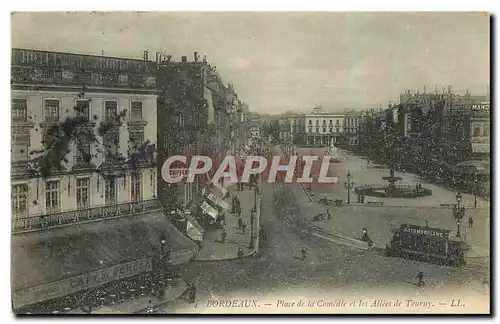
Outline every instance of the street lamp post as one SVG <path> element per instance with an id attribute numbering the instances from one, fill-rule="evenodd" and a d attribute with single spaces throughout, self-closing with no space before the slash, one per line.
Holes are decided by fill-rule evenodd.
<path id="1" fill-rule="evenodd" d="M 344 185 L 347 191 L 347 204 L 350 204 L 350 192 L 353 187 L 354 183 L 351 179 L 351 175 L 349 170 L 348 172 L 347 175 L 347 182 L 344 183 Z"/>
<path id="2" fill-rule="evenodd" d="M 309 182 L 308 186 L 308 190 L 310 194 L 312 190 L 312 182 L 313 181 Z M 310 150 L 310 156 L 313 156 L 313 152 L 314 151 Z"/>
<path id="3" fill-rule="evenodd" d="M 461 234 L 460 232 L 461 220 L 464 217 L 465 209 L 460 206 L 460 204 L 462 197 L 460 193 L 458 193 L 456 197 L 456 201 L 457 201 L 456 207 L 454 211 L 454 216 L 457 222 L 457 232 L 456 237 L 459 238 Z"/>
<path id="4" fill-rule="evenodd" d="M 477 172 L 475 172 L 474 179 L 474 207 L 477 207 L 477 190 L 478 186 L 477 188 L 478 179 Z"/>

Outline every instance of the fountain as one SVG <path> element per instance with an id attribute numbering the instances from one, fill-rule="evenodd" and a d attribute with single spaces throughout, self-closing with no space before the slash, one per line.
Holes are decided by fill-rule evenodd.
<path id="1" fill-rule="evenodd" d="M 388 181 L 389 184 L 385 190 L 386 195 L 388 196 L 392 196 L 397 192 L 397 188 L 395 184 L 396 182 L 402 180 L 402 177 L 394 176 L 394 170 L 392 169 L 390 169 L 390 176 L 386 176 L 382 177 L 382 179 Z"/>
<path id="2" fill-rule="evenodd" d="M 395 183 L 398 181 L 402 181 L 402 177 L 394 175 L 394 170 L 390 168 L 390 175 L 381 178 L 389 183 L 386 185 L 367 185 L 355 187 L 356 194 L 361 195 L 374 197 L 387 198 L 412 198 L 423 197 L 432 195 L 432 190 L 422 187 L 421 184 L 417 184 L 414 186 L 407 185 L 399 186 Z"/>

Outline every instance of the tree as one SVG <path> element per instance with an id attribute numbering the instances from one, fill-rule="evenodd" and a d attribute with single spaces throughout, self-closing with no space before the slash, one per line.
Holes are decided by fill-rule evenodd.
<path id="1" fill-rule="evenodd" d="M 30 173 L 34 176 L 46 178 L 54 173 L 61 173 L 67 171 L 71 165 L 68 156 L 74 144 L 85 165 L 89 168 L 105 177 L 109 177 L 108 169 L 104 168 L 106 161 L 100 166 L 91 165 L 91 160 L 99 154 L 105 154 L 109 157 L 113 157 L 112 168 L 116 170 L 121 169 L 120 176 L 128 169 L 136 169 L 156 165 L 156 146 L 148 140 L 142 143 L 137 143 L 129 148 L 126 155 L 113 153 L 110 146 L 119 147 L 118 139 L 111 145 L 105 145 L 97 140 L 95 122 L 99 117 L 95 115 L 89 121 L 88 110 L 88 105 L 74 106 L 76 117 L 68 117 L 63 121 L 58 121 L 51 124 L 41 124 L 43 131 L 42 149 L 31 151 L 29 165 Z M 124 110 L 111 119 L 102 120 L 97 128 L 97 134 L 104 138 L 123 125 L 126 114 Z M 78 96 L 82 99 L 86 98 L 83 90 Z M 92 146 L 97 153 L 92 156 Z M 106 158 L 108 164 L 110 159 Z M 111 176 L 116 175 L 116 171 Z"/>

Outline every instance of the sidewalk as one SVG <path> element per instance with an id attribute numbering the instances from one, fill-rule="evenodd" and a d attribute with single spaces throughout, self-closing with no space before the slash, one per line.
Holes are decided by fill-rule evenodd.
<path id="1" fill-rule="evenodd" d="M 223 228 L 210 228 L 205 230 L 203 242 L 197 257 L 195 261 L 212 261 L 238 259 L 238 248 L 242 248 L 245 256 L 254 255 L 258 250 L 258 242 L 259 238 L 258 234 L 260 215 L 260 196 L 257 196 L 257 212 L 254 213 L 254 246 L 250 248 L 252 232 L 251 223 L 251 214 L 250 210 L 254 208 L 255 198 L 254 189 L 249 189 L 246 185 L 243 191 L 238 191 L 236 185 L 233 185 L 230 192 L 230 196 L 225 200 L 230 206 L 229 210 L 225 211 L 226 217 L 226 230 L 227 236 L 225 242 L 222 244 L 220 235 Z M 241 219 L 247 225 L 244 235 L 238 227 L 238 214 L 231 214 L 231 208 L 232 196 L 238 197 L 241 202 Z"/>
<path id="2" fill-rule="evenodd" d="M 171 288 L 165 290 L 165 297 L 160 298 L 151 294 L 133 299 L 129 299 L 122 303 L 118 303 L 114 305 L 105 306 L 93 309 L 91 314 L 134 314 L 144 312 L 149 305 L 149 301 L 151 300 L 151 304 L 154 308 L 159 307 L 169 302 L 175 301 L 177 299 L 187 290 L 187 283 L 182 279 L 177 278 L 173 280 Z M 74 309 L 66 313 L 71 315 L 84 314 L 88 314 L 80 309 Z"/>

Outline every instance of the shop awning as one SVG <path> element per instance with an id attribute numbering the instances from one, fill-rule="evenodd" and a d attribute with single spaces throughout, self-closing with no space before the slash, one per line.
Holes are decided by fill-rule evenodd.
<path id="1" fill-rule="evenodd" d="M 215 220 L 217 219 L 218 215 L 218 214 L 217 210 L 216 210 L 205 201 L 200 206 L 201 208 L 204 212 Z"/>
<path id="2" fill-rule="evenodd" d="M 174 265 L 186 262 L 194 258 L 198 249 L 197 245 L 173 226 L 160 210 L 146 214 L 66 227 L 47 231 L 21 234 L 11 236 L 11 273 L 11 288 L 14 293 L 20 293 L 24 290 L 62 280 L 74 278 L 88 273 L 149 258 L 152 254 L 153 248 L 159 246 L 160 237 L 165 235 L 167 243 L 167 249 L 170 253 L 170 264 Z M 148 270 L 147 265 L 135 266 L 129 276 Z"/>

